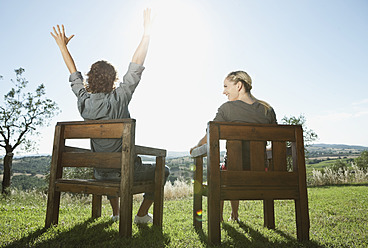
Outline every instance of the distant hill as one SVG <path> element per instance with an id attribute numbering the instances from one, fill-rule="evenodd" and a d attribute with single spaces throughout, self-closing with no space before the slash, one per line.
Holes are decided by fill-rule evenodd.
<path id="1" fill-rule="evenodd" d="M 320 143 L 322 144 L 313 144 L 309 147 L 324 148 L 341 149 L 353 149 L 362 151 L 364 150 L 368 150 L 368 147 L 354 145 L 336 144 L 326 144 Z"/>
<path id="2" fill-rule="evenodd" d="M 190 156 L 189 151 L 168 151 L 167 154 L 167 158 L 176 158 L 181 157 Z"/>
<path id="3" fill-rule="evenodd" d="M 313 144 L 307 148 L 308 154 L 307 152 L 307 157 L 311 159 L 313 158 L 316 159 L 322 160 L 335 159 L 348 158 L 352 159 L 357 157 L 360 156 L 361 152 L 365 150 L 368 150 L 368 147 L 354 145 L 336 144 Z"/>
<path id="4" fill-rule="evenodd" d="M 13 158 L 13 165 L 12 167 L 13 173 L 20 173 L 36 175 L 37 174 L 44 175 L 48 172 L 50 168 L 51 156 L 42 156 L 37 155 L 33 156 L 17 157 Z M 3 158 L 1 158 L 0 161 L 0 171 L 2 175 L 3 169 Z"/>

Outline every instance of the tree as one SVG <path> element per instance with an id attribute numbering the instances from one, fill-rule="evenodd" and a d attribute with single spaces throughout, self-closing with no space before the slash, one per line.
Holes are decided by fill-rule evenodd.
<path id="1" fill-rule="evenodd" d="M 318 135 L 312 130 L 307 128 L 306 125 L 306 119 L 304 115 L 302 114 L 301 113 L 299 117 L 292 116 L 288 117 L 284 116 L 282 119 L 282 124 L 291 125 L 301 125 L 303 130 L 303 138 L 304 144 L 305 156 L 308 157 L 308 152 L 307 148 L 310 144 L 312 142 L 318 139 Z M 290 172 L 293 169 L 292 158 L 289 156 L 287 159 L 287 167 Z M 290 146 L 290 143 L 288 143 L 287 146 Z"/>
<path id="2" fill-rule="evenodd" d="M 312 130 L 307 128 L 306 123 L 306 119 L 304 115 L 302 114 L 301 113 L 299 117 L 292 116 L 288 117 L 284 116 L 282 119 L 282 124 L 291 125 L 301 125 L 303 129 L 303 133 L 304 145 L 306 147 L 310 146 L 310 144 L 314 141 L 318 139 L 318 135 Z"/>
<path id="3" fill-rule="evenodd" d="M 367 171 L 368 169 L 368 151 L 366 150 L 362 152 L 359 157 L 355 158 L 355 162 L 358 168 L 363 169 L 365 171 Z"/>
<path id="4" fill-rule="evenodd" d="M 45 87 L 42 83 L 38 86 L 34 93 L 29 92 L 25 92 L 28 82 L 22 75 L 25 70 L 23 68 L 15 69 L 16 77 L 16 81 L 11 80 L 13 86 L 9 92 L 4 95 L 4 104 L 0 106 L 0 147 L 4 148 L 6 152 L 3 162 L 4 166 L 2 189 L 2 194 L 7 194 L 11 183 L 13 152 L 16 148 L 19 148 L 28 151 L 36 149 L 36 143 L 31 138 L 31 137 L 39 134 L 37 127 L 47 126 L 52 117 L 59 113 L 59 108 L 55 102 L 45 97 Z"/>
<path id="5" fill-rule="evenodd" d="M 341 170 L 346 171 L 348 167 L 348 164 L 344 162 L 340 159 L 336 161 L 331 167 L 331 169 L 335 172 L 339 172 L 339 170 Z"/>

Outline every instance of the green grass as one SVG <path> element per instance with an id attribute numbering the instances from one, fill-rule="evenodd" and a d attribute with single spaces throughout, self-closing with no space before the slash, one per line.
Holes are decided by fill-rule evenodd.
<path id="1" fill-rule="evenodd" d="M 162 232 L 152 225 L 144 226 L 133 225 L 133 238 L 120 238 L 118 232 L 118 223 L 111 221 L 109 217 L 111 209 L 107 201 L 103 201 L 102 217 L 96 220 L 90 219 L 90 198 L 85 197 L 81 198 L 66 196 L 62 197 L 59 221 L 59 225 L 45 230 L 44 226 L 46 203 L 46 196 L 36 192 L 26 193 L 17 190 L 10 198 L 0 200 L 0 247 L 164 247 L 210 247 L 207 243 L 207 230 L 206 211 L 204 210 L 203 232 L 196 232 L 192 226 L 192 202 L 190 198 L 179 200 L 169 200 L 164 202 L 164 222 Z M 299 243 L 296 239 L 294 205 L 292 201 L 275 201 L 276 225 L 276 230 L 269 230 L 263 227 L 263 210 L 261 201 L 241 201 L 239 211 L 241 224 L 224 221 L 221 228 L 222 247 L 368 247 L 368 241 L 368 187 L 364 185 L 338 186 L 308 188 L 311 229 L 309 242 Z M 225 218 L 230 215 L 230 207 L 227 201 L 225 207 Z M 134 202 L 134 214 L 137 210 L 140 202 Z M 206 200 L 202 203 L 206 209 Z"/>
<path id="2" fill-rule="evenodd" d="M 306 164 L 306 169 L 307 173 L 310 172 L 312 172 L 313 168 L 315 170 L 320 170 L 328 168 L 330 168 L 339 160 L 340 160 L 345 163 L 349 166 L 351 166 L 349 162 L 347 161 L 350 159 L 332 159 L 330 160 L 325 160 L 315 164 Z"/>

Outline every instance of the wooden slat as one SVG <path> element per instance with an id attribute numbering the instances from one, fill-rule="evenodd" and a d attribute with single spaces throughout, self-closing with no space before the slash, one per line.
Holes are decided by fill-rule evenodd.
<path id="1" fill-rule="evenodd" d="M 283 125 L 259 124 L 251 124 L 229 123 L 213 122 L 221 124 L 220 129 L 220 139 L 237 139 L 241 140 L 264 141 L 295 141 L 295 135 L 293 126 Z"/>
<path id="2" fill-rule="evenodd" d="M 294 172 L 276 172 L 254 171 L 221 171 L 221 181 L 222 185 L 229 186 L 238 186 L 242 185 L 251 186 L 272 186 L 272 185 L 276 186 L 278 185 L 293 186 L 298 187 L 298 174 Z"/>
<path id="3" fill-rule="evenodd" d="M 119 119 L 101 120 L 93 120 L 75 121 L 61 122 L 57 122 L 57 126 L 76 125 L 83 125 L 81 126 L 88 124 L 100 124 L 119 123 L 134 123 L 137 121 L 134 119 L 130 118 L 127 118 L 123 119 Z"/>
<path id="4" fill-rule="evenodd" d="M 78 184 L 88 186 L 90 185 L 95 186 L 101 187 L 105 186 L 110 187 L 114 187 L 118 188 L 120 182 L 118 181 L 107 180 L 87 179 L 59 179 L 55 182 L 58 184 L 61 184 L 78 185 Z M 154 181 L 150 180 L 147 181 L 140 181 L 134 182 L 133 187 L 136 187 L 135 191 L 139 191 L 144 188 L 149 192 L 153 192 L 155 190 L 152 188 L 148 188 L 154 184 Z"/>
<path id="5" fill-rule="evenodd" d="M 119 182 L 107 181 L 94 180 L 72 179 L 60 179 L 55 184 L 56 190 L 60 192 L 68 192 L 88 194 L 104 195 L 119 196 Z M 152 192 L 154 189 L 154 181 L 148 181 L 146 182 L 140 182 L 136 184 L 132 187 L 132 193 L 135 194 L 147 192 Z"/>
<path id="6" fill-rule="evenodd" d="M 272 151 L 273 169 L 276 171 L 287 171 L 287 164 L 286 147 L 286 143 L 284 142 L 279 142 L 275 141 L 273 142 L 272 143 Z"/>
<path id="7" fill-rule="evenodd" d="M 299 199 L 298 190 L 295 188 L 289 188 L 291 189 L 284 188 L 276 188 L 272 189 L 264 187 L 264 188 L 257 187 L 255 188 L 249 188 L 245 189 L 241 187 L 237 188 L 238 187 L 233 187 L 229 188 L 225 188 L 221 189 L 221 200 L 262 200 L 267 199 L 271 200 L 276 199 L 282 200 L 281 199 L 287 200 L 286 199 Z"/>
<path id="8" fill-rule="evenodd" d="M 253 141 L 251 142 L 250 143 L 250 162 L 251 170 L 254 171 L 265 171 L 265 160 L 266 156 L 265 151 L 265 142 L 263 141 Z"/>
<path id="9" fill-rule="evenodd" d="M 98 152 L 91 153 L 91 151 L 87 149 L 79 148 L 75 147 L 71 147 L 67 146 L 69 147 L 65 147 L 65 151 L 63 154 L 63 167 L 90 167 L 113 168 L 120 168 L 120 158 L 121 154 L 120 152 L 114 153 L 96 153 Z M 144 155 L 160 157 L 166 157 L 167 151 L 163 149 L 154 148 L 135 145 L 135 153 L 138 155 Z M 88 154 L 82 154 L 86 152 Z M 103 161 L 103 164 L 100 162 Z"/>
<path id="10" fill-rule="evenodd" d="M 102 123 L 100 124 L 91 124 L 79 125 L 75 124 L 65 125 L 65 129 L 64 136 L 65 139 L 72 139 L 95 138 L 120 138 L 122 137 L 123 129 L 125 124 L 123 123 Z"/>
<path id="11" fill-rule="evenodd" d="M 59 179 L 55 182 L 58 184 L 78 185 L 79 184 L 85 186 L 96 186 L 101 187 L 105 186 L 110 187 L 114 187 L 119 188 L 119 183 L 121 182 L 115 181 L 108 181 L 93 179 Z M 154 190 L 151 185 L 154 185 L 154 181 L 150 180 L 146 181 L 140 181 L 134 182 L 133 187 L 134 188 L 133 192 L 143 191 L 141 193 L 145 191 L 149 192 L 153 192 Z"/>
<path id="12" fill-rule="evenodd" d="M 243 149 L 242 142 L 238 140 L 230 140 L 226 142 L 227 153 L 226 151 L 227 157 L 227 164 L 228 170 L 233 171 L 241 171 L 243 167 L 243 158 L 242 153 L 243 155 Z"/>
<path id="13" fill-rule="evenodd" d="M 89 167 L 112 168 L 121 168 L 121 154 L 120 152 L 112 153 L 100 153 L 96 152 L 90 153 L 91 152 L 83 153 L 74 153 L 64 152 L 62 155 L 62 166 L 65 167 Z"/>
<path id="14" fill-rule="evenodd" d="M 106 185 L 98 183 L 99 184 L 83 184 L 79 182 L 75 181 L 73 183 L 73 181 L 68 183 L 66 182 L 57 182 L 55 183 L 57 191 L 64 192 L 80 193 L 87 194 L 94 194 L 101 195 L 106 194 L 112 196 L 118 196 L 119 194 L 119 187 L 117 186 Z"/>

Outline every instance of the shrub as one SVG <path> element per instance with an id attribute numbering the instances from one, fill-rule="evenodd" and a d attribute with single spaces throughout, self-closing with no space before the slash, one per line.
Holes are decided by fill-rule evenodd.
<path id="1" fill-rule="evenodd" d="M 339 160 L 335 160 L 337 161 L 332 165 L 331 169 L 335 172 L 338 172 L 340 170 L 345 170 L 343 171 L 347 170 L 348 166 L 348 164 L 344 162 L 340 159 Z"/>
<path id="2" fill-rule="evenodd" d="M 313 169 L 312 174 L 307 180 L 308 186 L 314 186 L 333 185 L 337 184 L 360 183 L 368 183 L 368 174 L 365 170 L 360 168 L 353 163 L 352 167 L 343 169 L 341 168 L 336 171 L 332 169 L 328 168 L 324 169 L 324 171 L 314 170 Z"/>
<path id="3" fill-rule="evenodd" d="M 358 168 L 359 167 L 361 169 L 365 170 L 367 173 L 368 167 L 368 151 L 363 151 L 360 156 L 355 159 L 355 162 Z"/>

